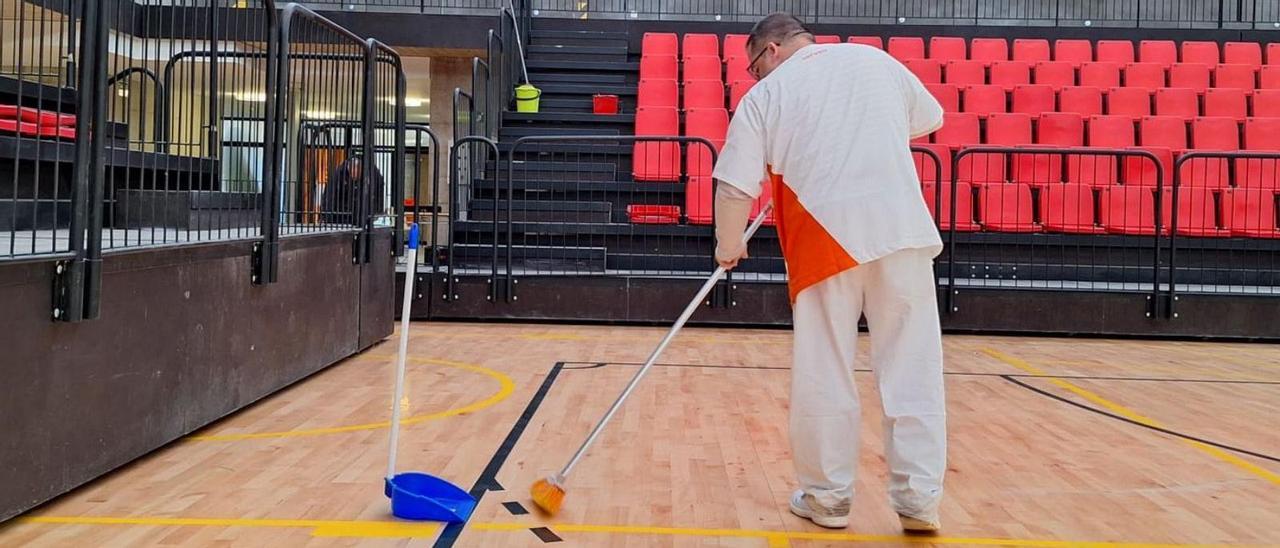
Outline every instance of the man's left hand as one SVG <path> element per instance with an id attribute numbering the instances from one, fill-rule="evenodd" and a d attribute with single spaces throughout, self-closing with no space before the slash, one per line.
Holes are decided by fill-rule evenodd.
<path id="1" fill-rule="evenodd" d="M 715 252 L 715 258 L 718 264 L 727 270 L 731 270 L 737 267 L 741 259 L 749 258 L 747 247 L 739 241 L 737 244 L 728 249 L 722 246 L 718 246 Z"/>

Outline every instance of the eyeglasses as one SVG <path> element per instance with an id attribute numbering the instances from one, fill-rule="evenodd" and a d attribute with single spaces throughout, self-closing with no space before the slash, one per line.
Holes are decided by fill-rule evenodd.
<path id="1" fill-rule="evenodd" d="M 756 68 L 755 65 L 768 50 L 771 45 L 781 46 L 781 42 L 784 42 L 794 36 L 807 33 L 807 30 L 798 30 L 787 35 L 779 42 L 770 42 L 752 59 L 747 68 L 748 73 L 759 80 L 761 77 Z"/>

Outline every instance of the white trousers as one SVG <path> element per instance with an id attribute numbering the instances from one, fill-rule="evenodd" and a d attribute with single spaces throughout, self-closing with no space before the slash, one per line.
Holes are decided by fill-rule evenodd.
<path id="1" fill-rule="evenodd" d="M 790 408 L 790 438 L 800 488 L 827 508 L 846 507 L 852 497 L 860 445 L 860 408 L 854 378 L 859 317 L 865 312 L 871 339 L 870 365 L 877 381 L 884 411 L 884 451 L 889 470 L 889 498 L 897 513 L 936 521 L 946 463 L 946 436 L 941 337 L 931 249 L 903 250 L 836 275 L 800 292 L 794 307 L 794 355 Z"/>

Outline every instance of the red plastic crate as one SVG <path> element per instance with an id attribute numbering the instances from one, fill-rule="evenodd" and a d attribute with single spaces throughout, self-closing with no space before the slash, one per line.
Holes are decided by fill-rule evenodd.
<path id="1" fill-rule="evenodd" d="M 627 206 L 627 214 L 631 223 L 636 224 L 678 224 L 681 213 L 681 207 L 674 205 L 633 205 Z"/>
<path id="2" fill-rule="evenodd" d="M 619 100 L 617 95 L 612 95 L 598 94 L 593 96 L 593 114 L 615 115 L 618 113 L 619 105 Z"/>

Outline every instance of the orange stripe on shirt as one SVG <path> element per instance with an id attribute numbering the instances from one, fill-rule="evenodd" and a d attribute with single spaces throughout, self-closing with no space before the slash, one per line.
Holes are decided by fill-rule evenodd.
<path id="1" fill-rule="evenodd" d="M 773 189 L 779 239 L 788 273 L 790 299 L 793 306 L 800 292 L 830 277 L 855 267 L 859 264 L 805 208 L 780 175 L 774 174 L 770 166 L 768 173 Z"/>

